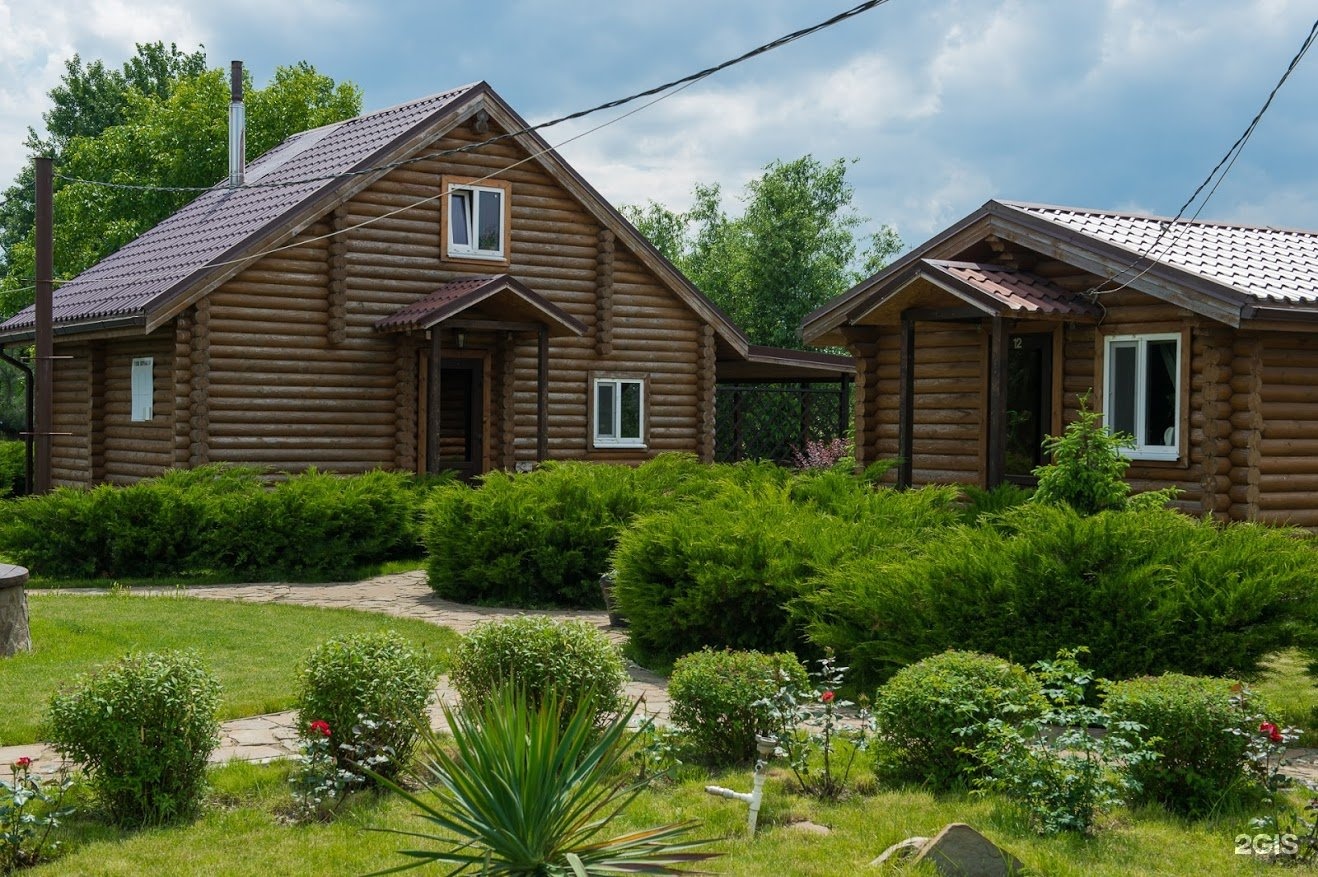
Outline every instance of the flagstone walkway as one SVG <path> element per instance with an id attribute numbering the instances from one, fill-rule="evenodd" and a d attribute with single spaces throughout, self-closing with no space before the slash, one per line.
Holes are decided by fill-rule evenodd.
<path id="1" fill-rule="evenodd" d="M 522 610 L 472 606 L 439 599 L 427 584 L 425 571 L 417 570 L 357 582 L 305 584 L 280 583 L 194 586 L 178 589 L 159 590 L 137 589 L 133 593 L 167 595 L 264 603 L 272 602 L 331 608 L 347 608 L 422 620 L 465 633 L 479 623 L 517 615 L 544 615 L 559 619 L 582 619 L 606 632 L 616 642 L 626 641 L 626 631 L 610 627 L 605 611 L 558 610 Z M 291 756 L 297 753 L 299 735 L 295 711 L 288 711 L 222 722 L 220 744 L 210 758 L 214 764 L 236 760 L 262 762 Z M 669 705 L 665 679 L 631 664 L 626 694 L 643 702 L 637 713 L 665 720 Z M 59 766 L 59 756 L 43 743 L 0 747 L 0 766 L 12 764 L 21 757 L 32 758 L 36 768 L 52 770 Z M 434 728 L 445 730 L 440 702 L 453 703 L 457 697 L 446 676 L 441 679 L 430 714 Z M 95 588 L 68 592 L 84 594 L 105 593 Z"/>

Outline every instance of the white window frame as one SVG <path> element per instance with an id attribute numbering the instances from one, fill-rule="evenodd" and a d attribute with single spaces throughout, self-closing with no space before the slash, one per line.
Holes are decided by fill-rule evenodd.
<path id="1" fill-rule="evenodd" d="M 131 422 L 150 422 L 154 416 L 153 402 L 154 398 L 154 357 L 137 357 L 132 360 L 130 376 L 131 392 Z"/>
<path id="2" fill-rule="evenodd" d="M 1104 337 L 1103 381 L 1105 422 L 1110 420 L 1109 413 L 1115 410 L 1113 395 L 1116 389 L 1112 374 L 1114 363 L 1112 352 L 1115 344 L 1134 342 L 1136 346 L 1134 389 L 1135 422 L 1134 427 L 1135 444 L 1124 451 L 1131 460 L 1174 461 L 1179 460 L 1182 437 L 1182 397 L 1184 393 L 1182 366 L 1185 353 L 1182 332 L 1138 334 L 1114 335 Z M 1171 445 L 1147 445 L 1142 438 L 1146 433 L 1145 419 L 1147 408 L 1145 394 L 1149 343 L 1175 341 L 1176 359 L 1174 365 L 1174 409 L 1172 427 L 1173 433 Z"/>
<path id="3" fill-rule="evenodd" d="M 643 378 L 623 377 L 600 377 L 594 379 L 591 386 L 591 428 L 594 446 L 602 448 L 646 448 L 646 382 Z M 623 386 L 628 384 L 637 386 L 639 408 L 637 422 L 637 436 L 622 436 L 622 404 Z M 612 435 L 601 435 L 599 428 L 600 411 L 598 402 L 600 390 L 605 387 L 611 387 L 613 400 Z"/>
<path id="4" fill-rule="evenodd" d="M 497 261 L 506 261 L 508 228 L 507 224 L 509 191 L 501 187 L 482 186 L 464 183 L 449 183 L 446 190 L 445 207 L 447 214 L 447 254 L 451 257 Z M 499 200 L 499 247 L 493 250 L 478 248 L 481 208 L 481 193 L 497 193 Z M 466 229 L 469 243 L 463 244 L 455 242 L 454 235 L 455 227 L 452 207 L 454 191 L 468 193 L 469 216 Z"/>

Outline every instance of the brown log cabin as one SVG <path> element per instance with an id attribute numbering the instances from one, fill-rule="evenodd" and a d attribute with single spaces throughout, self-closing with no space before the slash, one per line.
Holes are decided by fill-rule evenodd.
<path id="1" fill-rule="evenodd" d="M 890 478 L 900 484 L 957 483 L 989 487 L 1005 481 L 1030 482 L 1030 471 L 1044 461 L 1040 442 L 1074 420 L 1082 393 L 1111 427 L 1134 435 L 1128 479 L 1137 491 L 1174 485 L 1183 511 L 1225 518 L 1318 527 L 1318 233 L 1205 222 L 1170 221 L 1156 217 L 992 200 L 883 270 L 805 318 L 802 332 L 808 343 L 845 345 L 858 361 L 855 416 L 858 461 L 899 460 Z"/>
<path id="2" fill-rule="evenodd" d="M 224 461 L 292 472 L 311 467 L 346 473 L 376 468 L 473 474 L 562 458 L 635 463 L 665 450 L 713 457 L 715 386 L 720 378 L 803 381 L 854 374 L 850 358 L 757 347 L 663 257 L 484 82 L 295 135 L 251 164 L 240 187 L 219 184 L 134 241 L 59 288 L 54 299 L 55 338 L 53 483 L 63 486 L 129 482 L 174 468 Z M 31 307 L 0 326 L 0 346 L 31 343 L 35 318 Z"/>

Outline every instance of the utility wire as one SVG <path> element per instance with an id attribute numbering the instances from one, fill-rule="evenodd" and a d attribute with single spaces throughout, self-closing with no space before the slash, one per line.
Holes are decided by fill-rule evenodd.
<path id="1" fill-rule="evenodd" d="M 808 27 L 800 29 L 758 46 L 738 56 L 691 74 L 621 98 L 615 99 L 544 122 L 501 134 L 480 142 L 418 156 L 383 165 L 335 174 L 308 177 L 291 181 L 245 183 L 239 186 L 226 188 L 243 189 L 291 187 L 316 182 L 370 174 L 472 151 L 507 139 L 538 131 L 599 112 L 615 108 L 680 87 L 684 88 L 724 70 L 828 28 L 885 4 L 890 0 L 866 0 L 854 7 Z M 92 180 L 55 173 L 55 176 L 67 182 L 80 183 L 109 188 L 167 192 L 202 192 L 217 188 L 220 184 L 205 187 L 161 186 Z"/>
<path id="2" fill-rule="evenodd" d="M 1160 232 L 1151 244 L 1129 264 L 1091 288 L 1087 294 L 1094 296 L 1123 290 L 1147 274 L 1175 245 L 1197 219 L 1234 165 L 1278 93 L 1318 37 L 1318 19 L 1316 19 L 1303 42 L 1263 104 L 1242 133 L 1180 208 L 1171 220 L 1162 220 Z M 1211 182 L 1211 187 L 1191 217 L 1182 224 L 1177 232 L 1156 257 L 1152 255 L 1167 233 L 1180 222 L 1185 213 Z M 1127 273 L 1147 258 L 1150 262 L 1139 273 L 1115 287 L 1108 289 L 1100 288 Z"/>

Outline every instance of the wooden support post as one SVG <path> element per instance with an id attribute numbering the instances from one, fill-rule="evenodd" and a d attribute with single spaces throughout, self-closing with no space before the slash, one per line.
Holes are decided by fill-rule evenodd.
<path id="1" fill-rule="evenodd" d="M 40 495 L 51 491 L 53 476 L 52 442 L 53 424 L 53 159 L 39 156 L 35 161 L 35 364 L 35 405 L 33 430 L 35 442 L 35 484 L 30 486 L 30 492 Z"/>
<path id="2" fill-rule="evenodd" d="M 548 457 L 548 375 L 549 371 L 548 352 L 548 327 L 542 324 L 539 328 L 538 336 L 537 383 L 537 460 L 543 463 Z"/>
<path id="3" fill-rule="evenodd" d="M 848 432 L 849 420 L 849 393 L 850 381 L 848 377 L 843 375 L 840 380 L 840 386 L 838 408 L 838 435 L 845 438 Z"/>
<path id="4" fill-rule="evenodd" d="M 897 487 L 902 488 L 911 488 L 913 480 L 913 426 L 914 406 L 915 320 L 903 314 L 901 325 L 899 353 L 899 413 L 898 448 L 899 459 Z"/>
<path id="5" fill-rule="evenodd" d="M 996 316 L 991 319 L 990 350 L 989 400 L 987 408 L 988 434 L 986 470 L 986 487 L 991 489 L 1002 483 L 1005 477 L 1007 422 L 1006 401 L 1007 397 L 1008 341 L 1005 322 L 1002 317 Z"/>
<path id="6" fill-rule="evenodd" d="M 441 330 L 438 324 L 431 328 L 431 341 L 427 368 L 426 471 L 431 474 L 438 474 L 440 470 L 441 436 L 441 359 L 442 353 L 440 335 Z"/>

